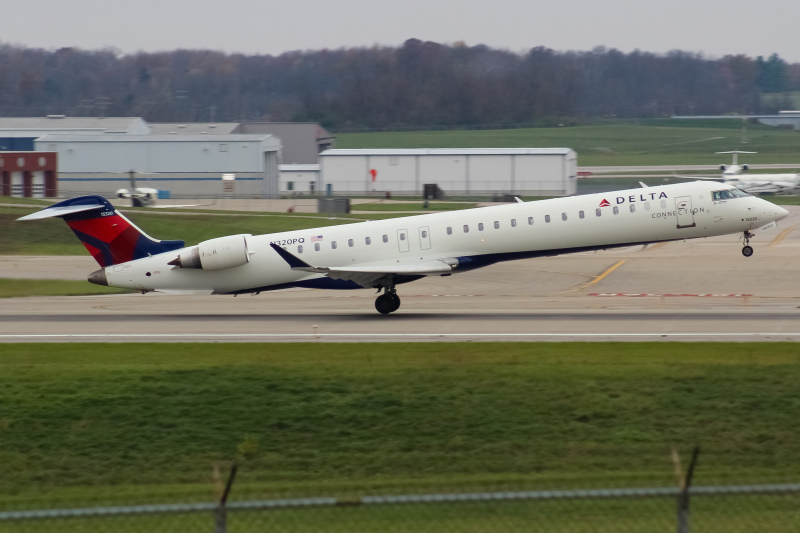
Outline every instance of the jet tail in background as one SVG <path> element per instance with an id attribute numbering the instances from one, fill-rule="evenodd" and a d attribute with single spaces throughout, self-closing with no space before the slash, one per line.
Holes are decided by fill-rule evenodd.
<path id="1" fill-rule="evenodd" d="M 17 220 L 35 220 L 54 217 L 62 218 L 74 232 L 101 267 L 105 267 L 183 248 L 185 242 L 180 240 L 160 241 L 148 236 L 114 208 L 106 199 L 100 196 L 82 196 L 57 203 L 38 212 L 22 217 Z"/>

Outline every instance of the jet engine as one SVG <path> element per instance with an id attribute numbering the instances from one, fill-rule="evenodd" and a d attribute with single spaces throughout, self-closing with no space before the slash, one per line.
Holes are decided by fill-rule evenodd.
<path id="1" fill-rule="evenodd" d="M 202 242 L 196 246 L 185 250 L 175 259 L 167 264 L 184 268 L 193 268 L 207 270 L 219 270 L 241 266 L 249 262 L 249 253 L 246 239 L 253 237 L 251 234 L 240 234 L 213 239 Z"/>

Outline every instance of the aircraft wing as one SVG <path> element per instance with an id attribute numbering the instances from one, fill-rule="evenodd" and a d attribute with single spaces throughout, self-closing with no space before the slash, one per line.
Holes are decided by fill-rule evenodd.
<path id="1" fill-rule="evenodd" d="M 421 276 L 449 274 L 458 266 L 458 262 L 455 258 L 429 260 L 411 264 L 399 265 L 357 266 L 349 267 L 337 266 L 333 267 L 321 266 L 312 266 L 276 244 L 272 243 L 270 245 L 289 265 L 294 270 L 322 274 L 333 279 L 353 281 L 366 288 L 374 287 L 374 282 L 385 277 L 392 277 L 400 275 L 414 275 Z"/>

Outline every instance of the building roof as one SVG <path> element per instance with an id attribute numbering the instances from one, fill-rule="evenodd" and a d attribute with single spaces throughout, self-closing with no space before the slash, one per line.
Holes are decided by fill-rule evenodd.
<path id="1" fill-rule="evenodd" d="M 569 148 L 472 148 L 462 149 L 437 148 L 433 149 L 332 149 L 323 151 L 320 156 L 364 156 L 368 155 L 383 156 L 416 155 L 440 155 L 444 156 L 463 155 L 566 155 L 574 151 Z"/>
<path id="2" fill-rule="evenodd" d="M 306 132 L 313 133 L 316 141 L 334 139 L 333 135 L 317 123 L 313 122 L 247 122 L 240 125 L 240 131 L 244 133 L 270 133 L 279 136 L 284 135 L 289 132 L 296 132 L 294 133 Z"/>
<path id="3" fill-rule="evenodd" d="M 90 130 L 100 130 L 106 132 L 116 132 L 125 133 L 131 129 L 144 123 L 143 119 L 136 117 L 67 117 L 60 115 L 52 115 L 45 117 L 0 117 L 0 130 L 42 130 L 51 131 L 60 129 L 69 130 L 85 129 Z"/>
<path id="4" fill-rule="evenodd" d="M 149 123 L 152 134 L 174 134 L 183 135 L 206 134 L 231 134 L 241 125 L 238 123 Z"/>
<path id="5" fill-rule="evenodd" d="M 233 142 L 257 142 L 270 139 L 277 143 L 277 139 L 270 135 L 240 135 L 236 134 L 228 135 L 126 135 L 81 135 L 59 134 L 50 134 L 38 138 L 36 142 L 115 142 L 119 143 L 142 142 L 218 142 L 222 143 Z"/>

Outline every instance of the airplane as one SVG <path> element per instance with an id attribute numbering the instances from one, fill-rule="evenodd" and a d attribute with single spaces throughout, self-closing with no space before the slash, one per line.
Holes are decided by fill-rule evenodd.
<path id="1" fill-rule="evenodd" d="M 750 169 L 747 164 L 739 165 L 737 158 L 739 154 L 753 154 L 757 152 L 739 151 L 715 152 L 719 154 L 732 154 L 732 165 L 719 165 L 723 175 L 719 177 L 678 176 L 682 178 L 697 180 L 717 180 L 731 185 L 752 194 L 761 193 L 771 193 L 775 194 L 788 193 L 800 188 L 800 174 L 791 173 L 769 174 L 743 174 Z"/>
<path id="2" fill-rule="evenodd" d="M 85 196 L 63 201 L 17 220 L 34 220 L 54 217 L 63 218 L 102 268 L 88 275 L 90 283 L 142 291 L 205 291 L 212 294 L 238 295 L 294 287 L 337 289 L 377 288 L 376 311 L 387 315 L 401 307 L 395 286 L 430 276 L 448 276 L 505 261 L 558 255 L 738 233 L 744 236 L 743 256 L 750 257 L 754 252 L 749 243 L 754 231 L 771 229 L 789 213 L 784 209 L 727 184 L 699 181 L 626 190 L 502 205 L 260 235 L 240 234 L 211 239 L 189 247 L 179 240 L 158 241 L 145 234 L 101 196 Z"/>

